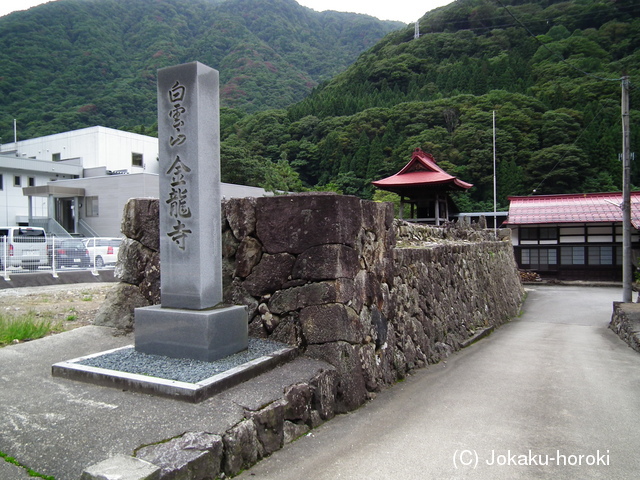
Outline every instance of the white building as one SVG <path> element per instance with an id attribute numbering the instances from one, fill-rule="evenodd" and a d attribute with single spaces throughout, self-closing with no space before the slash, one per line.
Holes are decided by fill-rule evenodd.
<path id="1" fill-rule="evenodd" d="M 119 236 L 122 211 L 127 200 L 134 197 L 159 197 L 158 158 L 158 139 L 103 127 L 91 127 L 83 129 L 7 144 L 0 146 L 0 224 L 8 226 L 19 225 L 43 226 L 49 233 L 60 235 L 72 234 L 88 236 Z M 264 196 L 269 194 L 261 188 L 227 184 L 221 184 L 221 194 L 223 198 Z"/>
<path id="2" fill-rule="evenodd" d="M 59 180 L 78 178 L 82 176 L 83 170 L 82 166 L 75 163 L 54 163 L 50 161 L 36 160 L 28 158 L 18 158 L 10 155 L 0 154 L 0 225 L 6 226 L 21 225 L 27 225 L 29 217 L 28 199 L 23 193 L 23 188 L 46 185 L 47 183 Z M 32 216 L 48 216 L 48 207 L 46 199 L 32 203 Z"/>
<path id="3" fill-rule="evenodd" d="M 131 173 L 158 173 L 158 142 L 157 138 L 117 130 L 99 126 L 86 128 L 7 144 L 0 146 L 0 155 L 10 155 L 20 158 L 27 158 L 58 162 L 79 161 L 83 168 L 106 167 L 107 170 Z"/>

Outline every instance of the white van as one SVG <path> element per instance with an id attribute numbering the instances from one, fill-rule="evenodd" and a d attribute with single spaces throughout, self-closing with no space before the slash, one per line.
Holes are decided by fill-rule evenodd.
<path id="1" fill-rule="evenodd" d="M 0 227 L 0 268 L 5 269 L 5 261 L 7 267 L 20 267 L 28 269 L 36 269 L 40 266 L 48 266 L 47 247 L 47 239 L 45 230 L 37 227 L 22 227 L 12 226 L 10 227 Z"/>

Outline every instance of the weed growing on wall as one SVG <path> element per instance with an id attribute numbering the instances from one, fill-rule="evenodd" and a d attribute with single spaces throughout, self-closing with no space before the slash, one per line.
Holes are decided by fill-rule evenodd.
<path id="1" fill-rule="evenodd" d="M 23 468 L 29 476 L 41 478 L 47 480 L 56 480 L 55 477 L 41 474 L 21 464 L 14 458 L 0 451 L 0 458 L 7 462 L 12 464 L 20 468 Z"/>

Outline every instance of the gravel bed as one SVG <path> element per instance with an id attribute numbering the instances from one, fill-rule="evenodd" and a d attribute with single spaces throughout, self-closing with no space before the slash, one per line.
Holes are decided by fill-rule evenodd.
<path id="1" fill-rule="evenodd" d="M 203 380 L 241 365 L 245 363 L 289 346 L 281 343 L 261 339 L 249 338 L 248 349 L 230 356 L 212 362 L 208 362 L 190 359 L 179 359 L 158 355 L 153 355 L 137 352 L 135 348 L 125 349 L 80 361 L 78 364 L 123 372 L 150 376 L 190 383 L 196 383 Z"/>

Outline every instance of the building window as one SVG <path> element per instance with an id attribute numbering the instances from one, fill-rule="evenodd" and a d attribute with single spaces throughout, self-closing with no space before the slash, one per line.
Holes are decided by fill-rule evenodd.
<path id="1" fill-rule="evenodd" d="M 86 217 L 95 217 L 99 216 L 99 204 L 97 196 L 92 196 L 90 197 L 85 197 L 86 211 Z"/>
<path id="2" fill-rule="evenodd" d="M 555 227 L 524 227 L 520 229 L 520 240 L 557 240 L 558 236 L 558 229 Z"/>
<path id="3" fill-rule="evenodd" d="M 35 185 L 35 177 L 28 177 L 28 186 L 30 187 L 34 187 Z"/>
<path id="4" fill-rule="evenodd" d="M 61 153 L 53 153 L 52 156 L 52 161 L 60 161 L 61 159 Z"/>
<path id="5" fill-rule="evenodd" d="M 141 167 L 143 167 L 143 154 L 139 153 L 132 153 L 132 166 Z"/>
<path id="6" fill-rule="evenodd" d="M 585 247 L 561 247 L 561 265 L 585 265 Z"/>
<path id="7" fill-rule="evenodd" d="M 558 237 L 558 233 L 557 228 L 553 227 L 540 227 L 539 234 L 539 235 L 540 240 L 556 240 Z"/>
<path id="8" fill-rule="evenodd" d="M 537 240 L 538 238 L 537 232 L 537 228 L 525 227 L 524 227 L 520 229 L 520 239 L 523 240 Z"/>
<path id="9" fill-rule="evenodd" d="M 548 269 L 548 265 L 557 265 L 557 252 L 556 248 L 523 248 L 521 251 L 521 265 L 526 265 L 530 268 L 544 270 Z"/>
<path id="10" fill-rule="evenodd" d="M 613 265 L 613 246 L 588 246 L 588 263 L 591 265 Z"/>
<path id="11" fill-rule="evenodd" d="M 21 187 L 21 177 L 17 175 L 15 176 L 14 177 L 14 186 L 17 187 Z"/>
<path id="12" fill-rule="evenodd" d="M 0 174 L 0 191 L 4 190 L 4 183 L 3 174 Z"/>

